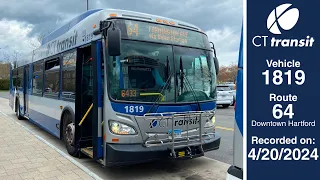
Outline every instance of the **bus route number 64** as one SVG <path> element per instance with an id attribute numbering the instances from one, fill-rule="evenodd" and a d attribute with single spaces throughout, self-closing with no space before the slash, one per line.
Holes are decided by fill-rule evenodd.
<path id="1" fill-rule="evenodd" d="M 144 111 L 144 107 L 142 106 L 126 106 L 124 107 L 127 114 L 128 113 L 132 113 L 143 112 Z"/>

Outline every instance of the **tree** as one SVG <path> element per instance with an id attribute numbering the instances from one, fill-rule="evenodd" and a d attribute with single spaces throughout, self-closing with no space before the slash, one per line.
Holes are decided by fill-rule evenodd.
<path id="1" fill-rule="evenodd" d="M 36 49 L 40 47 L 42 42 L 43 38 L 50 34 L 52 31 L 53 33 L 53 29 L 51 29 L 45 32 L 37 33 L 36 38 L 36 40 L 34 40 L 30 41 L 30 44 L 33 49 Z"/>
<path id="2" fill-rule="evenodd" d="M 12 55 L 11 55 L 12 57 L 12 61 L 10 62 L 15 62 L 19 60 L 21 55 L 20 54 L 18 51 L 14 50 Z"/>
<path id="3" fill-rule="evenodd" d="M 11 62 L 11 59 L 9 54 L 5 52 L 2 54 L 3 60 L 2 58 L 3 61 L 8 63 Z"/>
<path id="4" fill-rule="evenodd" d="M 7 52 L 2 52 L 2 57 L 1 61 L 5 63 L 10 64 L 15 68 L 17 64 L 17 61 L 19 61 L 22 55 L 18 51 L 14 50 L 14 51 L 11 52 L 13 53 L 9 53 L 6 51 Z"/>
<path id="5" fill-rule="evenodd" d="M 44 34 L 38 34 L 36 40 L 31 40 L 30 42 L 31 48 L 36 49 L 40 47 L 41 45 L 41 43 L 43 39 L 45 36 Z"/>
<path id="6" fill-rule="evenodd" d="M 221 66 L 220 68 L 218 78 L 217 76 L 218 82 L 235 82 L 237 74 L 238 68 L 236 64 L 233 63 L 227 66 Z"/>

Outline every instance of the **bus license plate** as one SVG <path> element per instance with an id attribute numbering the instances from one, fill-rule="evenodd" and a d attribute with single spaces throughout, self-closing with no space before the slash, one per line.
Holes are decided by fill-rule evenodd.
<path id="1" fill-rule="evenodd" d="M 181 136 L 181 134 L 182 130 L 180 129 L 175 129 L 174 132 L 174 138 L 180 138 Z M 172 130 L 169 130 L 168 133 L 170 136 L 171 139 L 172 137 L 172 132 L 171 134 Z"/>

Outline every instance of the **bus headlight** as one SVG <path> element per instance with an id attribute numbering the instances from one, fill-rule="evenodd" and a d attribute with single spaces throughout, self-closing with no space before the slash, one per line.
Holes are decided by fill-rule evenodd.
<path id="1" fill-rule="evenodd" d="M 209 120 L 205 123 L 204 128 L 211 128 L 215 126 L 215 116 L 211 117 L 213 118 L 209 118 Z"/>
<path id="2" fill-rule="evenodd" d="M 133 135 L 137 134 L 137 133 L 134 128 L 128 125 L 115 121 L 109 121 L 109 123 L 110 131 L 115 134 L 120 135 Z"/>

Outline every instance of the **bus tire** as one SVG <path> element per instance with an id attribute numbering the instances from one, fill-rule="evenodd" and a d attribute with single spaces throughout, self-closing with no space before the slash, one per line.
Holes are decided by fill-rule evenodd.
<path id="1" fill-rule="evenodd" d="M 63 116 L 63 139 L 65 143 L 66 147 L 67 150 L 70 155 L 74 157 L 77 157 L 78 153 L 78 149 L 75 142 L 75 124 L 73 119 L 70 113 L 66 112 Z"/>
<path id="2" fill-rule="evenodd" d="M 24 119 L 22 115 L 21 117 L 20 106 L 20 104 L 18 100 L 16 100 L 16 104 L 15 109 L 16 107 L 16 115 L 18 119 L 19 120 L 23 120 Z"/>

